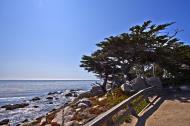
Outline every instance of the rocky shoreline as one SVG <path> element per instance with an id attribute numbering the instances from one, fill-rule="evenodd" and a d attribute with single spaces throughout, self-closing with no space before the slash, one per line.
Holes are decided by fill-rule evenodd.
<path id="1" fill-rule="evenodd" d="M 130 96 L 127 92 L 123 91 L 122 88 L 116 88 L 109 93 L 105 94 L 102 90 L 100 86 L 93 86 L 91 90 L 89 91 L 84 92 L 80 94 L 74 99 L 66 105 L 60 108 L 46 114 L 46 115 L 36 119 L 31 122 L 27 123 L 24 123 L 24 126 L 63 126 L 61 125 L 68 126 L 82 126 L 102 113 L 108 110 L 114 106 Z M 117 113 L 120 114 L 122 113 Z"/>
<path id="2" fill-rule="evenodd" d="M 89 121 L 93 119 L 100 114 L 108 110 L 125 99 L 129 97 L 134 93 L 147 87 L 152 86 L 156 86 L 156 87 L 161 89 L 163 87 L 159 78 L 157 78 L 153 77 L 146 80 L 142 78 L 136 78 L 133 80 L 129 82 L 127 82 L 118 87 L 110 90 L 112 91 L 107 93 L 103 92 L 102 87 L 101 87 L 97 85 L 92 86 L 91 90 L 87 91 L 79 90 L 81 89 L 75 90 L 70 90 L 58 92 L 49 92 L 44 98 L 36 97 L 32 98 L 29 102 L 37 102 L 43 100 L 45 100 L 47 104 L 45 104 L 45 106 L 52 105 L 54 109 L 52 109 L 47 112 L 40 115 L 36 116 L 32 119 L 24 118 L 21 123 L 17 124 L 12 124 L 13 126 L 17 126 L 21 125 L 26 126 L 63 126 L 61 125 L 68 126 L 79 126 L 83 125 Z M 18 109 L 22 109 L 22 107 L 26 108 L 31 105 L 30 104 L 22 103 L 24 104 L 19 104 L 3 106 L 1 108 L 8 110 L 8 111 Z M 67 101 L 56 107 L 54 103 L 56 100 L 60 100 L 63 97 L 67 99 Z M 8 118 L 6 118 L 0 122 L 0 124 L 2 123 L 10 125 Z M 148 103 L 142 103 L 142 105 L 146 105 Z M 33 108 L 38 108 L 38 106 L 33 106 Z"/>
<path id="3" fill-rule="evenodd" d="M 10 104 L 0 106 L 0 125 L 17 126 L 22 125 L 29 122 L 33 122 L 33 120 L 38 120 L 49 113 L 53 113 L 58 110 L 64 107 L 70 102 L 74 100 L 78 95 L 86 91 L 80 89 L 73 89 L 69 90 L 64 90 L 60 91 L 50 92 L 46 95 L 37 97 L 34 97 L 31 99 L 20 102 L 22 103 Z"/>
<path id="4" fill-rule="evenodd" d="M 93 104 L 97 102 L 93 102 L 98 99 L 100 101 L 104 100 L 104 98 L 98 98 L 102 96 L 104 97 L 104 93 L 103 92 L 99 86 L 93 86 L 91 90 L 89 91 L 84 91 L 79 89 L 77 90 L 70 90 L 64 93 L 64 96 L 68 98 L 72 98 L 70 100 L 58 108 L 55 108 L 43 115 L 33 119 L 34 120 L 30 120 L 26 119 L 20 123 L 13 126 L 21 126 L 19 125 L 26 126 L 35 126 L 33 125 L 42 126 L 52 126 L 50 125 L 57 126 L 62 126 L 60 125 L 69 126 L 77 126 L 85 124 L 85 123 L 94 118 L 99 114 L 107 110 L 107 108 L 99 108 L 99 105 L 97 105 Z M 55 98 L 54 96 L 57 94 L 60 94 L 57 92 L 49 92 L 46 97 L 46 99 L 51 100 Z M 30 100 L 30 101 L 34 101 L 33 102 L 42 100 L 38 97 L 35 97 Z M 5 119 L 5 120 L 0 121 L 5 124 L 10 125 L 9 120 Z"/>

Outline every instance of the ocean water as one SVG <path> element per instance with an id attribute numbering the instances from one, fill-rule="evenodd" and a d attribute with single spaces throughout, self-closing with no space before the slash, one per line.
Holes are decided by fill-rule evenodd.
<path id="1" fill-rule="evenodd" d="M 96 81 L 92 80 L 0 80 L 0 105 L 12 102 L 17 101 L 21 99 L 26 99 L 31 97 L 44 95 L 48 93 L 49 92 L 57 91 L 67 89 L 76 89 L 89 90 L 91 86 L 92 83 Z"/>
<path id="2" fill-rule="evenodd" d="M 25 119 L 32 120 L 40 116 L 44 115 L 48 112 L 55 108 L 58 108 L 62 106 L 67 102 L 71 101 L 73 97 L 65 97 L 65 94 L 69 92 L 69 90 L 74 89 L 81 89 L 82 92 L 90 89 L 92 83 L 97 82 L 93 80 L 1 80 L 0 83 L 0 107 L 7 104 L 24 103 L 29 103 L 29 106 L 26 107 L 13 110 L 5 110 L 4 108 L 0 108 L 0 121 L 4 119 L 10 119 L 10 122 L 11 126 L 14 126 L 20 123 Z M 55 92 L 55 91 L 59 92 L 59 91 L 63 93 L 59 93 L 52 95 L 53 99 L 54 100 L 50 101 L 47 99 L 48 95 L 46 95 L 50 92 Z M 38 101 L 32 101 L 30 100 L 34 97 L 38 97 L 41 99 Z M 39 106 L 37 108 L 33 107 L 35 106 Z"/>

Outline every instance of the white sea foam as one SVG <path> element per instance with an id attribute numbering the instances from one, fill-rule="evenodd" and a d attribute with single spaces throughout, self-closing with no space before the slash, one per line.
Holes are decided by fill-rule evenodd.
<path id="1" fill-rule="evenodd" d="M 14 126 L 19 123 L 26 119 L 31 120 L 43 115 L 55 108 L 57 108 L 63 105 L 67 102 L 73 99 L 63 96 L 70 91 L 67 89 L 81 89 L 86 90 L 90 89 L 90 84 L 95 81 L 14 81 L 0 81 L 0 90 L 3 90 L 3 94 L 1 91 L 0 94 L 0 106 L 13 103 L 13 104 L 18 103 L 29 103 L 29 106 L 26 107 L 13 110 L 5 110 L 4 108 L 0 108 L 0 121 L 3 119 L 10 119 L 11 125 L 12 126 Z M 50 92 L 55 92 L 53 91 L 57 91 L 57 93 L 50 96 L 54 97 L 52 101 L 45 98 L 49 97 L 48 96 L 47 93 Z M 24 89 L 17 91 L 19 90 L 10 90 L 10 93 L 9 90 L 10 88 L 14 88 L 16 87 L 22 88 Z M 41 99 L 36 101 L 31 101 L 32 98 L 37 96 Z M 84 92 L 81 90 L 77 91 L 80 92 Z M 37 105 L 37 108 L 33 107 Z M 22 91 L 24 92 L 19 92 Z"/>

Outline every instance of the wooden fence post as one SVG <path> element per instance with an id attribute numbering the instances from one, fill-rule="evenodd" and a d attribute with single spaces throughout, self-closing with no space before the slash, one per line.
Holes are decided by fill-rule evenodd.
<path id="1" fill-rule="evenodd" d="M 111 117 L 110 119 L 108 119 L 106 123 L 107 125 L 108 126 L 113 126 L 114 124 L 114 123 Z"/>
<path id="2" fill-rule="evenodd" d="M 132 115 L 136 117 L 136 118 L 140 118 L 139 117 L 137 113 L 134 109 L 131 104 L 128 105 L 129 111 L 131 114 Z"/>

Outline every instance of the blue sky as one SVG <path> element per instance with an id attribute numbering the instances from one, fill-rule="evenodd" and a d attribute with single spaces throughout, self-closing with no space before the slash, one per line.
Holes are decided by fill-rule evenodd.
<path id="1" fill-rule="evenodd" d="M 96 49 L 95 44 L 112 35 L 116 35 L 120 33 L 127 32 L 129 27 L 138 24 L 140 24 L 147 20 L 151 20 L 155 23 L 178 22 L 170 28 L 172 29 L 170 30 L 178 28 L 185 30 L 178 35 L 181 40 L 188 43 L 190 38 L 190 27 L 189 23 L 190 17 L 190 0 L 132 0 L 0 0 L 0 79 L 96 79 L 93 75 L 88 73 L 79 67 L 81 57 L 85 54 L 89 54 Z"/>

